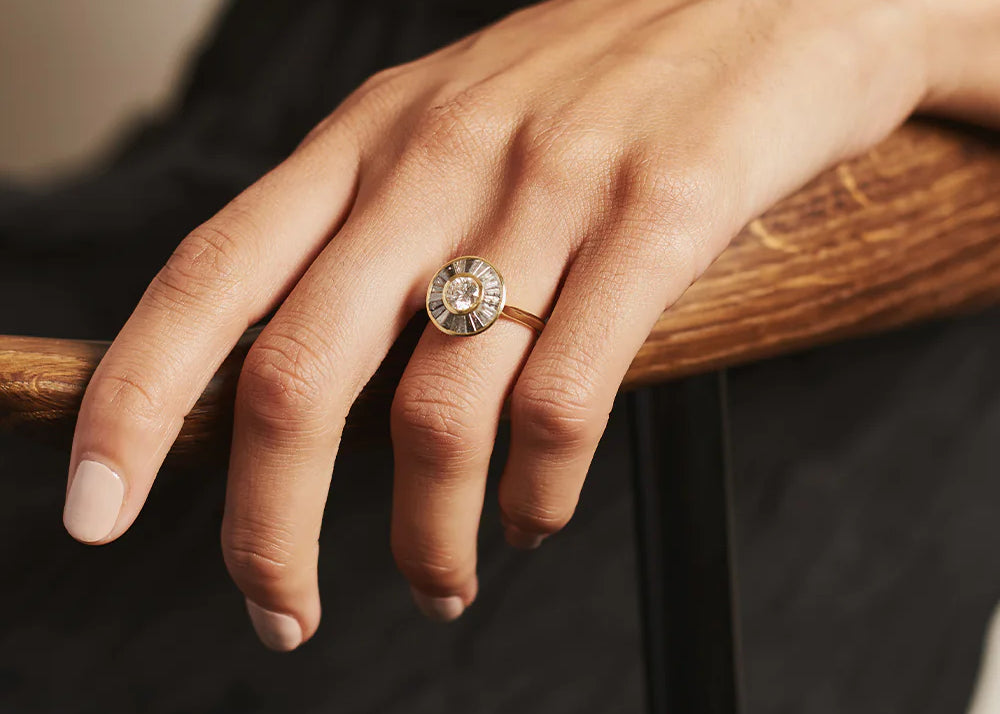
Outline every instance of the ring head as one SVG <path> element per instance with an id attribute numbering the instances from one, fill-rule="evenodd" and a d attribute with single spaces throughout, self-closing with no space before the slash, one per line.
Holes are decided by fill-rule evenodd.
<path id="1" fill-rule="evenodd" d="M 475 256 L 465 256 L 453 260 L 441 268 L 430 281 L 426 301 L 427 312 L 433 324 L 445 334 L 464 336 L 477 334 L 487 329 L 496 321 L 504 307 L 506 295 L 504 281 L 498 270 L 486 260 Z"/>

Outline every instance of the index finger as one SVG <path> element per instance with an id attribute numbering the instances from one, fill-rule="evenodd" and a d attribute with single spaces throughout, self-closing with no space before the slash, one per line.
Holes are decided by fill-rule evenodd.
<path id="1" fill-rule="evenodd" d="M 334 127 L 318 139 L 304 144 L 286 160 L 238 196 L 219 213 L 186 237 L 154 279 L 99 365 L 85 393 L 75 431 L 63 520 L 68 533 L 84 543 L 103 543 L 115 539 L 129 527 L 139 513 L 158 470 L 177 435 L 185 417 L 213 375 L 246 328 L 266 315 L 302 274 L 351 208 L 358 169 L 359 150 L 349 130 Z"/>

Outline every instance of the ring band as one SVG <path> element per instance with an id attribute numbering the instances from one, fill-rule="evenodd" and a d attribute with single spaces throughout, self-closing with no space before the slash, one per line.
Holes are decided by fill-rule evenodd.
<path id="1" fill-rule="evenodd" d="M 432 323 L 444 333 L 457 336 L 468 336 L 481 333 L 493 325 L 501 315 L 531 329 L 540 334 L 545 325 L 545 320 L 525 310 L 506 304 L 506 288 L 502 275 L 492 264 L 479 256 L 462 256 L 447 263 L 436 273 L 429 283 L 426 299 L 426 309 Z"/>
<path id="2" fill-rule="evenodd" d="M 531 313 L 516 307 L 509 305 L 505 305 L 501 314 L 509 319 L 519 323 L 533 330 L 539 335 L 546 324 L 544 319 L 538 317 Z"/>

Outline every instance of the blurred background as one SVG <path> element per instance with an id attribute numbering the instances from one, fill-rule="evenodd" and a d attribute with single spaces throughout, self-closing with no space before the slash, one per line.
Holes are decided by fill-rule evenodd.
<path id="1" fill-rule="evenodd" d="M 224 3 L 219 0 L 0 0 L 0 96 L 4 100 L 0 118 L 0 173 L 16 179 L 38 183 L 85 168 L 114 145 L 116 137 L 135 124 L 138 118 L 162 112 L 176 96 L 177 85 L 190 54 L 202 39 Z"/>

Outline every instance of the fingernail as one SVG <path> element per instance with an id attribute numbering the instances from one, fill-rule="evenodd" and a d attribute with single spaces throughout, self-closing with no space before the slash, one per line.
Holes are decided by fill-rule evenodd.
<path id="1" fill-rule="evenodd" d="M 124 494 L 124 485 L 120 477 L 106 466 L 96 461 L 84 460 L 78 466 L 68 492 L 64 508 L 63 520 L 66 530 L 77 540 L 88 543 L 96 542 L 106 537 L 115 526 L 122 506 Z"/>
<path id="2" fill-rule="evenodd" d="M 250 619 L 259 638 L 266 647 L 276 651 L 287 652 L 295 649 L 302 643 L 303 637 L 301 627 L 296 619 L 289 615 L 272 611 L 259 606 L 250 599 L 246 599 L 246 604 Z"/>
<path id="3" fill-rule="evenodd" d="M 465 610 L 465 604 L 460 596 L 439 597 L 429 596 L 411 587 L 413 599 L 422 613 L 430 619 L 437 622 L 451 622 L 458 618 Z"/>
<path id="4" fill-rule="evenodd" d="M 547 536 L 543 535 L 528 533 L 513 525 L 509 525 L 505 527 L 505 537 L 508 543 L 515 548 L 531 550 L 538 548 Z"/>

